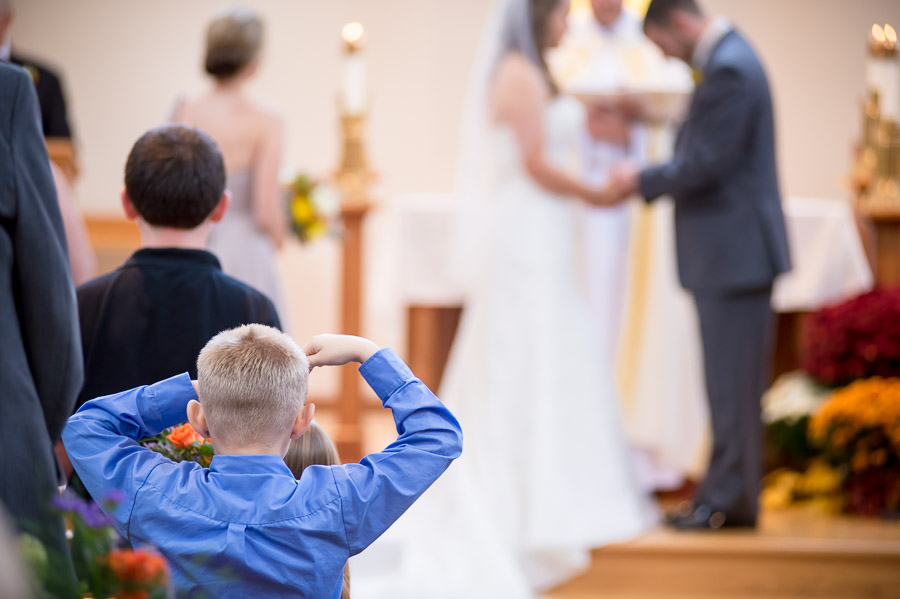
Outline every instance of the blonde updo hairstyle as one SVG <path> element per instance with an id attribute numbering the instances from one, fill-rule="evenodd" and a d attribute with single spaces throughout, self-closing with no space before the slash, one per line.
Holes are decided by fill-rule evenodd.
<path id="1" fill-rule="evenodd" d="M 233 6 L 225 8 L 218 12 L 207 28 L 205 66 L 206 72 L 217 79 L 227 79 L 239 73 L 249 65 L 258 57 L 263 41 L 263 23 L 258 13 L 246 7 Z"/>

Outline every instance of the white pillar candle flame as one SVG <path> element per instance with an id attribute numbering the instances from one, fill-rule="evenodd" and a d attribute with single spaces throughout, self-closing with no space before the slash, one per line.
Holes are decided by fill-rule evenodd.
<path id="1" fill-rule="evenodd" d="M 885 44 L 888 49 L 892 49 L 896 46 L 897 42 L 897 35 L 896 30 L 889 24 L 884 25 Z"/>
<path id="2" fill-rule="evenodd" d="M 342 30 L 342 38 L 346 45 L 346 55 L 344 67 L 343 96 L 344 107 L 349 115 L 359 115 L 365 113 L 367 96 L 366 89 L 366 67 L 363 57 L 362 51 L 365 39 L 365 30 L 361 23 L 357 22 L 346 23 Z"/>
<path id="3" fill-rule="evenodd" d="M 888 24 L 882 26 L 874 23 L 871 30 L 870 43 L 870 50 L 866 64 L 866 78 L 869 91 L 878 91 L 880 110 L 883 119 L 900 123 L 900 62 L 898 58 L 896 47 L 897 43 L 897 33 L 894 27 Z"/>

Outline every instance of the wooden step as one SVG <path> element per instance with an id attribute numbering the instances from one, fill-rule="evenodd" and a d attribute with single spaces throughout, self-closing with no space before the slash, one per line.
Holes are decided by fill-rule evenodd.
<path id="1" fill-rule="evenodd" d="M 826 599 L 847 598 L 900 599 L 900 523 L 841 517 L 818 516 L 795 511 L 764 514 L 758 531 L 728 530 L 686 533 L 660 529 L 632 541 L 595 550 L 589 571 L 550 593 L 549 599 L 625 598 L 629 599 L 660 598 L 672 599 L 688 597 L 734 599 L 767 597 L 778 599 L 797 598 Z"/>

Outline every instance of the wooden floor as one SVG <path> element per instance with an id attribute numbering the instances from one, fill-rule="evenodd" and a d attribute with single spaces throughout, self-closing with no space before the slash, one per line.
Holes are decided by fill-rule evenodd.
<path id="1" fill-rule="evenodd" d="M 742 529 L 687 533 L 661 528 L 633 541 L 594 550 L 591 568 L 583 575 L 550 592 L 545 599 L 759 599 L 900 599 L 900 523 L 848 517 L 826 517 L 793 510 L 764 514 L 756 531 Z M 365 451 L 377 451 L 395 438 L 392 419 L 388 410 L 372 410 L 364 419 Z M 333 408 L 327 405 L 315 415 L 327 429 L 334 417 Z"/>
<path id="2" fill-rule="evenodd" d="M 724 598 L 739 599 L 766 597 L 779 599 L 796 598 L 868 598 L 877 599 L 900 598 L 900 523 L 841 517 L 827 517 L 792 511 L 764 514 L 758 531 L 736 530 L 684 533 L 664 528 L 630 542 L 595 550 L 591 567 L 587 573 L 550 593 L 548 599 L 620 598 L 624 599 L 665 598 Z"/>

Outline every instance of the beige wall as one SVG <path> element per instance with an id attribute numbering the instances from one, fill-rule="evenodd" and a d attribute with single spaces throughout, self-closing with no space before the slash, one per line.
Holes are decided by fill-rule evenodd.
<path id="1" fill-rule="evenodd" d="M 264 14 L 269 31 L 265 65 L 254 86 L 256 92 L 276 103 L 285 112 L 288 129 L 285 166 L 323 173 L 337 162 L 335 98 L 340 76 L 339 30 L 346 21 L 361 20 L 368 28 L 370 44 L 367 52 L 372 96 L 371 155 L 382 176 L 384 194 L 408 190 L 448 189 L 451 185 L 455 150 L 457 112 L 488 3 L 478 0 L 246 0 Z M 56 66 L 64 76 L 73 121 L 83 158 L 84 175 L 79 187 L 81 203 L 88 211 L 118 213 L 116 197 L 127 150 L 140 133 L 165 119 L 179 94 L 199 89 L 206 83 L 201 70 L 203 30 L 209 15 L 222 3 L 218 0 L 18 0 L 18 12 L 13 31 L 15 46 Z"/>
<path id="2" fill-rule="evenodd" d="M 369 135 L 372 162 L 382 175 L 378 198 L 386 203 L 399 194 L 452 191 L 456 159 L 457 127 L 462 99 L 489 0 L 245 0 L 262 11 L 268 23 L 267 61 L 254 86 L 257 93 L 279 104 L 288 124 L 285 170 L 302 169 L 315 173 L 326 173 L 337 161 L 335 97 L 340 75 L 339 30 L 346 21 L 361 20 L 369 31 L 368 63 L 373 105 Z M 19 48 L 47 61 L 63 73 L 83 163 L 83 175 L 77 190 L 85 211 L 118 214 L 117 196 L 125 157 L 132 142 L 146 129 L 163 121 L 179 94 L 205 85 L 200 66 L 202 32 L 207 17 L 221 2 L 215 0 L 20 0 L 13 38 Z M 749 35 L 768 67 L 776 104 L 782 185 L 785 194 L 836 197 L 846 196 L 841 186 L 860 119 L 857 105 L 863 94 L 865 37 L 872 21 L 900 23 L 900 3 L 896 0 L 705 0 L 710 11 L 728 15 Z M 293 306 L 292 331 L 300 338 L 336 327 L 338 249 L 335 243 L 324 242 L 305 248 L 292 244 L 280 261 Z M 402 313 L 399 306 L 385 305 L 388 266 L 378 263 L 380 222 L 377 216 L 370 223 L 369 333 L 402 348 Z"/>
<path id="3" fill-rule="evenodd" d="M 452 189 L 459 107 L 482 23 L 490 2 L 485 0 L 247 0 L 266 15 L 269 31 L 266 63 L 254 89 L 280 106 L 287 116 L 286 167 L 322 172 L 333 166 L 337 158 L 335 97 L 340 75 L 338 32 L 344 22 L 358 18 L 367 26 L 371 38 L 368 54 L 373 107 L 370 131 L 372 159 L 382 174 L 382 193 L 387 197 L 403 192 L 444 191 Z M 66 79 L 71 114 L 82 152 L 84 175 L 77 191 L 87 211 L 118 213 L 116 199 L 124 158 L 131 143 L 143 130 L 164 120 L 179 93 L 198 89 L 205 84 L 200 68 L 202 30 L 209 13 L 222 3 L 216 0 L 155 0 L 19 0 L 13 36 L 18 47 L 57 66 Z M 783 191 L 793 195 L 842 196 L 840 184 L 859 120 L 857 104 L 863 92 L 864 37 L 872 21 L 900 23 L 900 1 L 883 0 L 705 0 L 707 8 L 731 17 L 753 40 L 769 69 L 777 111 Z"/>

